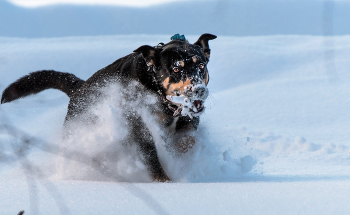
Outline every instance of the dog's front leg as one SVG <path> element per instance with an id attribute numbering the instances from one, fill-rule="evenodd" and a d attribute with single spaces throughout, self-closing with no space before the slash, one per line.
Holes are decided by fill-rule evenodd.
<path id="1" fill-rule="evenodd" d="M 143 155 L 144 161 L 146 164 L 151 176 L 154 181 L 165 182 L 170 181 L 170 180 L 160 163 L 158 157 L 154 142 L 144 142 L 140 143 L 140 148 Z"/>
<path id="2" fill-rule="evenodd" d="M 138 144 L 143 160 L 144 164 L 146 165 L 149 172 L 151 176 L 154 181 L 165 182 L 170 180 L 163 168 L 159 160 L 155 144 L 154 139 L 150 132 L 140 118 L 135 117 L 132 121 L 133 123 L 132 129 L 133 137 L 134 141 Z"/>

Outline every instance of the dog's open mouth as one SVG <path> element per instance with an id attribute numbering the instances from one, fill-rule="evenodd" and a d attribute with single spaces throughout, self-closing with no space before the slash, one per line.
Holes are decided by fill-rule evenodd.
<path id="1" fill-rule="evenodd" d="M 194 112 L 200 112 L 204 110 L 204 102 L 201 100 L 194 100 L 193 105 Z"/>
<path id="2" fill-rule="evenodd" d="M 204 110 L 204 101 L 202 100 L 194 100 L 190 98 L 186 97 L 182 95 L 178 96 L 169 96 L 169 94 L 166 98 L 178 107 L 176 111 L 175 111 L 173 115 L 174 117 L 179 116 L 188 116 L 192 119 L 194 118 L 192 117 L 198 116 L 202 114 Z"/>

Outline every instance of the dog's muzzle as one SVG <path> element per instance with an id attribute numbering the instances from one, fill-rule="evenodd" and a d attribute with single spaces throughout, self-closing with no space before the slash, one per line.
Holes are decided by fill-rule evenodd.
<path id="1" fill-rule="evenodd" d="M 177 106 L 179 108 L 174 112 L 173 117 L 180 116 L 189 116 L 192 120 L 194 116 L 198 116 L 202 114 L 204 111 L 204 103 L 207 98 L 208 98 L 209 92 L 208 88 L 206 87 L 204 83 L 200 83 L 202 84 L 191 84 L 185 87 L 183 91 L 180 96 L 167 96 L 166 98 Z"/>

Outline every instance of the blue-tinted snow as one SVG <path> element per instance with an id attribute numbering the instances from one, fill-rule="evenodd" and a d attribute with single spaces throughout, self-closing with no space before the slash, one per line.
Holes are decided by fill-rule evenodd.
<path id="1" fill-rule="evenodd" d="M 233 0 L 212 0 L 210 1 L 188 1 L 171 3 L 143 8 L 120 7 L 114 6 L 86 6 L 64 5 L 33 8 L 22 8 L 11 5 L 5 1 L 0 1 L 0 36 L 11 37 L 45 37 L 109 35 L 120 34 L 161 34 L 174 35 L 175 33 L 196 35 L 205 32 L 214 32 L 218 35 L 239 36 L 273 35 L 278 34 L 318 35 L 329 34 L 343 35 L 350 34 L 350 27 L 347 22 L 350 18 L 350 1 L 343 1 L 299 0 L 295 1 L 289 0 Z"/>
<path id="2" fill-rule="evenodd" d="M 177 183 L 167 184 L 130 184 L 116 183 L 87 168 L 72 161 L 66 163 L 58 156 L 33 147 L 28 153 L 28 161 L 35 163 L 46 176 L 42 182 L 35 180 L 28 185 L 23 170 L 18 162 L 1 165 L 2 197 L 0 208 L 5 208 L 5 214 L 12 214 L 20 210 L 59 213 L 55 201 L 63 201 L 71 213 L 84 214 L 90 212 L 112 214 L 117 211 L 124 214 L 150 212 L 176 214 L 210 213 L 267 214 L 313 214 L 346 213 L 349 209 L 347 204 L 350 175 L 349 134 L 350 108 L 348 63 L 350 56 L 350 36 L 327 37 L 313 36 L 265 36 L 261 37 L 221 37 L 211 42 L 212 56 L 209 64 L 211 96 L 206 103 L 207 108 L 202 118 L 198 135 L 198 144 L 192 157 L 184 162 L 170 157 L 162 150 L 161 157 Z M 0 38 L 1 91 L 10 83 L 29 72 L 42 69 L 54 69 L 73 73 L 85 80 L 97 70 L 144 44 L 154 45 L 161 41 L 167 42 L 169 35 L 131 35 L 123 36 L 79 37 L 44 39 L 22 39 Z M 49 90 L 43 93 L 0 106 L 2 118 L 31 135 L 52 143 L 60 144 L 61 133 L 68 100 L 62 92 Z M 66 147 L 94 156 L 111 150 L 105 144 L 109 138 L 118 138 L 121 132 L 110 129 L 119 123 L 107 119 L 106 129 L 98 128 L 68 143 Z M 143 168 L 137 160 L 127 157 L 118 161 L 118 166 L 107 166 L 128 176 L 135 174 L 131 181 L 148 182 L 147 175 L 139 171 Z M 6 155 L 12 154 L 11 142 L 6 135 L 1 135 L 1 148 Z M 334 62 L 325 61 L 325 53 L 328 49 L 327 42 L 331 39 L 334 45 Z M 109 119 L 111 102 L 107 100 L 100 113 Z M 37 209 L 30 208 L 30 198 L 37 199 Z M 328 63 L 335 63 L 336 70 L 328 72 Z M 195 41 L 198 37 L 187 35 L 190 42 Z M 34 187 L 38 193 L 33 197 Z"/>

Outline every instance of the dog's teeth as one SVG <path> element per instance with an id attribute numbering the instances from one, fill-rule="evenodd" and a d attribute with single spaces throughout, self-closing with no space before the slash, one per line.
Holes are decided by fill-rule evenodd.
<path id="1" fill-rule="evenodd" d="M 192 121 L 193 117 L 191 113 L 186 114 L 189 116 Z"/>
<path id="2" fill-rule="evenodd" d="M 194 106 L 193 109 L 194 112 L 198 112 L 197 108 Z"/>
<path id="3" fill-rule="evenodd" d="M 182 107 L 181 106 L 174 112 L 173 116 L 175 117 L 178 116 L 181 112 L 182 111 Z"/>
<path id="4" fill-rule="evenodd" d="M 172 101 L 172 96 L 168 95 L 167 94 L 166 99 L 169 99 L 167 100 Z"/>

